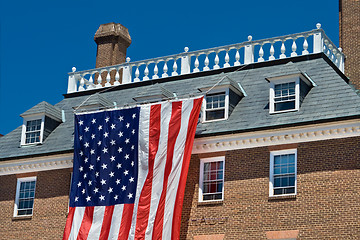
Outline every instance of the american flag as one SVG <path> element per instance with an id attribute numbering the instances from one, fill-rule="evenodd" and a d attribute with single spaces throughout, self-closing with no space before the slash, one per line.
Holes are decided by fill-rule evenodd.
<path id="1" fill-rule="evenodd" d="M 195 132 L 201 106 L 202 98 L 194 98 L 181 101 L 166 102 L 125 109 L 98 112 L 75 115 L 74 154 L 74 159 L 69 211 L 64 232 L 63 239 L 179 239 L 182 206 L 188 169 Z"/>

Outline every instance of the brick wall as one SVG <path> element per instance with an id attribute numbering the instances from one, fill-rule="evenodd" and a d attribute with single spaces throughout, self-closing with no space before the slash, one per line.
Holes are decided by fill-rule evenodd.
<path id="1" fill-rule="evenodd" d="M 17 177 L 16 175 L 0 176 L 0 207 L 1 211 L 0 216 L 0 240 L 25 239 L 61 239 L 65 225 L 68 208 L 68 198 L 71 174 L 69 169 L 65 169 L 63 170 L 58 170 L 39 172 L 36 174 L 37 178 L 36 187 L 33 216 L 31 218 L 25 217 L 17 218 L 13 218 L 14 204 L 16 191 Z M 27 174 L 26 176 L 34 176 L 34 174 Z M 18 177 L 25 177 L 24 175 Z"/>
<path id="2" fill-rule="evenodd" d="M 266 232 L 292 230 L 299 230 L 299 239 L 360 239 L 360 224 L 359 220 L 360 204 L 360 165 L 359 161 L 360 151 L 359 145 L 360 137 L 297 144 L 285 146 L 265 147 L 210 154 L 192 156 L 186 188 L 182 216 L 181 239 L 202 239 L 215 234 L 214 239 L 219 239 L 223 236 L 227 239 L 266 239 Z M 70 178 L 70 169 L 37 172 L 37 179 L 33 218 L 18 219 L 13 217 L 14 202 L 15 198 L 17 175 L 0 176 L 0 239 L 61 239 L 67 215 Z M 296 198 L 292 198 L 272 200 L 268 198 L 269 172 L 269 151 L 295 147 L 298 149 L 298 177 L 297 194 Z M 225 193 L 224 201 L 219 203 L 198 203 L 199 158 L 215 156 L 225 154 Z"/>
<path id="3" fill-rule="evenodd" d="M 269 199 L 269 171 L 270 151 L 284 149 L 284 147 L 267 147 L 230 151 L 225 154 L 225 186 L 224 201 L 219 203 L 198 203 L 199 159 L 210 155 L 193 156 L 189 171 L 182 214 L 181 239 L 192 239 L 196 236 L 218 234 L 225 234 L 225 239 L 266 239 L 266 232 L 274 231 L 299 230 L 299 239 L 360 239 L 360 223 L 359 219 L 360 209 L 360 165 L 359 161 L 360 151 L 359 143 L 360 138 L 350 138 L 297 144 L 297 193 L 296 198 L 276 199 Z M 296 146 L 290 144 L 289 149 Z"/>
<path id="4" fill-rule="evenodd" d="M 339 0 L 339 34 L 340 46 L 343 50 L 346 56 L 345 67 L 345 74 L 349 77 L 351 82 L 360 90 L 360 69 L 359 65 L 360 59 L 360 0 Z"/>

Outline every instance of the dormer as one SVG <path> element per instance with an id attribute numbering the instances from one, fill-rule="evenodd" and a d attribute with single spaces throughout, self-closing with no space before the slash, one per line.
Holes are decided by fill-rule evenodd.
<path id="1" fill-rule="evenodd" d="M 62 121 L 62 111 L 58 108 L 44 101 L 43 101 L 20 115 L 23 119 L 22 133 L 21 138 L 21 146 L 34 145 L 38 144 L 42 144 L 43 142 L 50 134 Z"/>
<path id="2" fill-rule="evenodd" d="M 149 88 L 145 91 L 143 91 L 135 96 L 134 98 L 133 96 L 133 100 L 137 102 L 150 102 L 148 103 L 162 101 L 176 98 L 176 94 L 164 87 L 159 84 L 156 84 Z"/>
<path id="3" fill-rule="evenodd" d="M 246 94 L 246 93 L 240 83 L 238 83 L 231 79 L 228 75 L 222 74 L 219 83 L 212 86 L 204 87 L 198 90 L 204 93 L 203 109 L 201 113 L 201 122 L 209 122 L 222 120 L 226 120 L 231 114 L 233 110 L 238 103 Z"/>
<path id="4" fill-rule="evenodd" d="M 73 109 L 78 112 L 87 111 L 95 111 L 103 109 L 112 108 L 116 106 L 116 103 L 111 101 L 106 98 L 102 96 L 98 93 L 97 93 L 88 98 L 78 106 L 74 106 Z"/>
<path id="5" fill-rule="evenodd" d="M 289 62 L 281 68 L 281 70 L 268 75 L 265 79 L 270 83 L 269 94 L 269 113 L 271 114 L 298 111 L 304 99 L 312 87 L 316 86 L 315 82 L 304 72 L 300 71 L 298 68 L 294 67 L 293 63 Z"/>

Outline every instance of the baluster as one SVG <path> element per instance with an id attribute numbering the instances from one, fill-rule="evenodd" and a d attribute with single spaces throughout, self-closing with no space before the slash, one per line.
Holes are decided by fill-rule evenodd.
<path id="1" fill-rule="evenodd" d="M 163 77 L 168 77 L 167 70 L 168 72 L 167 61 L 164 62 L 164 63 L 162 78 Z"/>
<path id="2" fill-rule="evenodd" d="M 284 43 L 284 39 L 282 42 L 281 49 L 280 59 L 286 58 L 285 52 L 286 50 Z"/>
<path id="3" fill-rule="evenodd" d="M 98 76 L 96 88 L 101 88 L 102 86 L 102 79 L 101 72 L 98 72 L 99 75 Z"/>
<path id="4" fill-rule="evenodd" d="M 174 59 L 173 70 L 173 71 L 171 75 L 172 76 L 177 76 L 178 75 L 177 70 L 178 67 L 177 66 L 176 59 Z"/>
<path id="5" fill-rule="evenodd" d="M 160 77 L 156 74 L 158 74 L 158 68 L 157 63 L 155 63 L 154 70 L 154 74 L 152 78 L 153 79 L 157 79 Z"/>
<path id="6" fill-rule="evenodd" d="M 210 70 L 209 66 L 208 68 L 209 62 L 208 54 L 206 54 L 206 57 L 204 61 L 204 65 L 205 65 L 203 69 L 203 71 L 205 71 Z"/>
<path id="7" fill-rule="evenodd" d="M 274 60 L 275 59 L 274 54 L 275 52 L 273 44 L 274 44 L 272 41 L 270 49 L 270 53 L 269 60 Z"/>
<path id="8" fill-rule="evenodd" d="M 105 87 L 107 87 L 111 86 L 110 81 L 111 80 L 110 75 L 110 70 L 107 70 L 107 74 L 106 79 Z"/>
<path id="9" fill-rule="evenodd" d="M 218 52 L 216 52 L 216 55 L 214 61 L 215 65 L 214 65 L 213 69 L 218 69 L 221 67 L 218 65 L 219 61 Z"/>
<path id="10" fill-rule="evenodd" d="M 308 47 L 307 36 L 304 36 L 304 40 L 303 47 L 304 51 L 303 49 L 302 54 L 303 55 L 309 54 L 308 49 L 307 51 Z"/>
<path id="11" fill-rule="evenodd" d="M 259 55 L 258 62 L 264 62 L 264 57 L 263 59 L 264 54 L 263 45 L 261 45 L 259 51 Z"/>
<path id="12" fill-rule="evenodd" d="M 199 67 L 199 63 L 198 56 L 196 56 L 196 58 L 194 62 L 194 67 L 195 67 L 193 71 L 195 74 L 195 72 L 199 72 L 200 71 L 198 67 Z"/>
<path id="13" fill-rule="evenodd" d="M 235 60 L 236 60 L 234 64 L 234 66 L 239 66 L 240 64 L 239 59 L 240 61 L 240 58 L 239 49 L 236 49 Z"/>
<path id="14" fill-rule="evenodd" d="M 143 80 L 149 80 L 148 74 L 149 74 L 148 64 L 146 64 L 146 66 L 144 70 L 144 75 Z"/>
<path id="15" fill-rule="evenodd" d="M 293 40 L 292 46 L 292 50 L 291 57 L 297 56 L 296 49 L 297 51 L 297 46 L 295 41 L 296 41 L 295 37 Z"/>
<path id="16" fill-rule="evenodd" d="M 336 47 L 335 49 L 333 45 L 330 46 L 332 46 L 331 52 L 332 54 L 331 55 L 331 59 L 334 63 L 335 62 L 335 58 L 336 56 L 335 55 L 336 51 Z"/>
<path id="17" fill-rule="evenodd" d="M 84 87 L 85 81 L 82 75 L 80 82 L 80 85 L 78 91 L 83 91 L 86 89 Z"/>
<path id="18" fill-rule="evenodd" d="M 90 83 L 87 88 L 87 90 L 93 89 L 94 88 L 92 75 L 90 72 L 89 83 Z"/>
<path id="19" fill-rule="evenodd" d="M 135 73 L 135 77 L 134 82 L 138 82 L 141 80 L 139 78 L 140 74 L 139 70 L 139 66 L 137 66 Z"/>
<path id="20" fill-rule="evenodd" d="M 226 50 L 225 59 L 225 61 L 224 68 L 229 67 L 230 67 L 229 60 L 230 60 L 228 52 L 230 50 Z"/>
<path id="21" fill-rule="evenodd" d="M 120 85 L 120 80 L 119 82 L 120 76 L 119 71 L 121 70 L 119 69 L 115 69 L 116 73 L 115 76 L 115 80 L 113 85 Z"/>

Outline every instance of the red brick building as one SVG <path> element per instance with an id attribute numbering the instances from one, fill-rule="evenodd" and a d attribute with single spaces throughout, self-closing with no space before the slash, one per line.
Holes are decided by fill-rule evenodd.
<path id="1" fill-rule="evenodd" d="M 101 25 L 95 36 L 98 50 L 95 70 L 75 71 L 69 74 L 68 92 L 63 100 L 54 106 L 45 102 L 40 103 L 22 114 L 24 124 L 10 133 L 0 138 L 0 209 L 0 239 L 61 239 L 67 217 L 73 154 L 73 111 L 84 111 L 181 98 L 191 95 L 201 95 L 205 97 L 197 130 L 190 163 L 182 212 L 180 239 L 198 240 L 213 239 L 360 239 L 360 185 L 359 181 L 360 175 L 360 97 L 351 85 L 358 86 L 359 72 L 356 64 L 359 53 L 359 2 L 352 0 L 341 0 L 340 5 L 340 44 L 346 57 L 329 40 L 320 26 L 308 32 L 270 39 L 244 42 L 223 47 L 179 54 L 145 61 L 125 62 L 126 48 L 132 43 L 127 29 L 123 25 L 113 23 Z M 276 41 L 280 42 L 281 48 L 274 50 Z"/>

